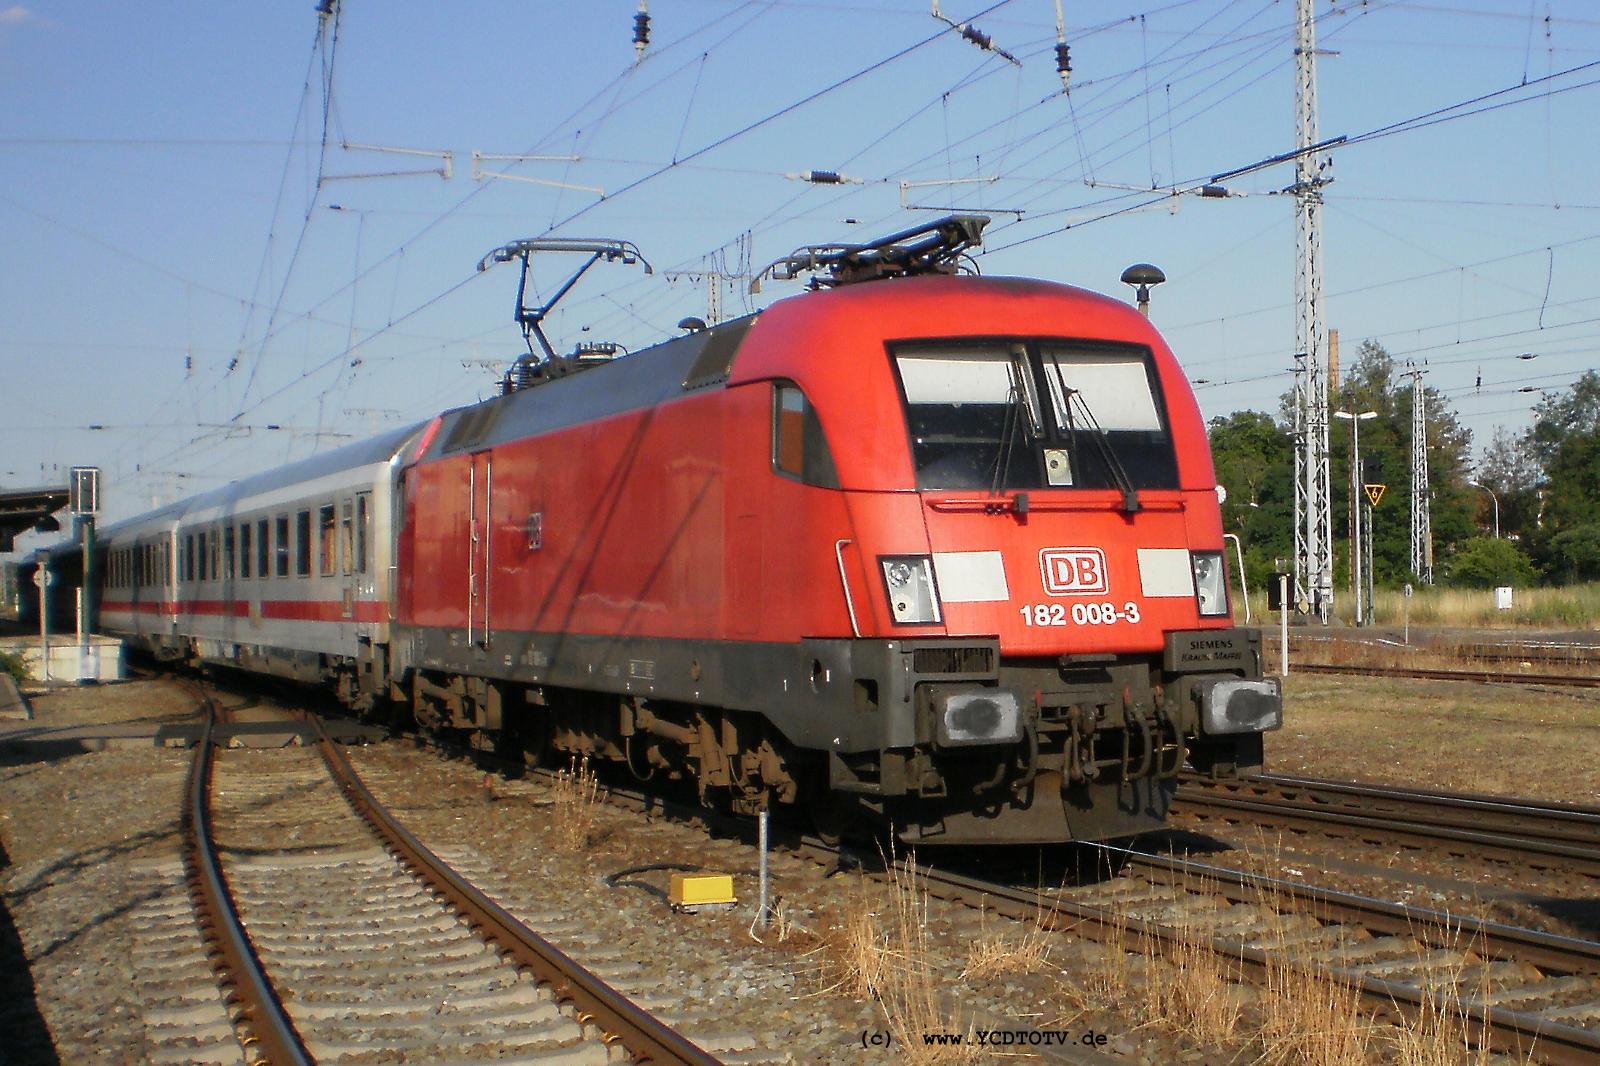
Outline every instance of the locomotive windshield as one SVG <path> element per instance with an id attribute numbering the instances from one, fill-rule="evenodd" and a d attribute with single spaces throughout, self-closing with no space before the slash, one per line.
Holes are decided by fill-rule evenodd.
<path id="1" fill-rule="evenodd" d="M 978 489 L 992 491 L 1056 488 L 1176 489 L 1176 463 L 1162 399 L 1150 354 L 1140 349 L 1074 341 L 1007 341 L 920 343 L 897 347 L 894 358 L 905 402 L 919 489 Z"/>

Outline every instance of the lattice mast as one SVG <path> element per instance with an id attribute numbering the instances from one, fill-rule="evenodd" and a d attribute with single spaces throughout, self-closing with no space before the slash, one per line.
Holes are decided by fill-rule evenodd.
<path id="1" fill-rule="evenodd" d="M 1411 484 L 1410 515 L 1410 552 L 1411 570 L 1421 584 L 1431 585 L 1433 580 L 1433 553 L 1427 448 L 1427 422 L 1425 388 L 1422 381 L 1423 370 L 1408 363 L 1407 375 L 1412 381 Z"/>
<path id="2" fill-rule="evenodd" d="M 1333 540 L 1329 462 L 1328 380 L 1325 373 L 1320 214 L 1327 154 L 1309 150 L 1319 142 L 1314 7 L 1314 0 L 1297 0 L 1296 91 L 1297 116 L 1296 203 L 1296 288 L 1297 322 L 1295 425 L 1297 454 L 1296 487 L 1295 574 L 1296 598 L 1326 623 L 1333 607 Z"/>

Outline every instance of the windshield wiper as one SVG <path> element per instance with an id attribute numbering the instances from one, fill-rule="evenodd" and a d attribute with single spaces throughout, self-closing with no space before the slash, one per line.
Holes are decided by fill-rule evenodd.
<path id="1" fill-rule="evenodd" d="M 1082 415 L 1089 435 L 1123 498 L 1122 508 L 1125 513 L 1134 513 L 1141 509 L 1136 490 L 1126 469 L 1110 444 L 1105 433 L 1079 390 L 1071 388 L 1066 384 L 1057 356 L 1052 355 L 1051 360 L 1059 387 L 1067 405 L 1066 417 L 1068 430 L 1076 436 L 1078 432 L 1072 415 L 1074 404 Z"/>

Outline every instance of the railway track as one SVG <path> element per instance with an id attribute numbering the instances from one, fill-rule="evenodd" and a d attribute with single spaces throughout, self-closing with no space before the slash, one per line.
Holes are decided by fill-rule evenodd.
<path id="1" fill-rule="evenodd" d="M 1205 820 L 1239 824 L 1267 823 L 1388 848 L 1426 849 L 1460 858 L 1501 864 L 1513 873 L 1530 870 L 1579 879 L 1592 885 L 1600 881 L 1600 809 L 1537 803 L 1478 794 L 1436 792 L 1260 773 L 1235 780 L 1211 780 L 1196 774 L 1185 774 L 1173 809 Z"/>
<path id="2" fill-rule="evenodd" d="M 1169 856 L 1130 853 L 1123 874 L 1096 885 L 1047 889 L 971 876 L 926 865 L 919 867 L 917 885 L 931 896 L 1025 923 L 1038 923 L 1125 949 L 1160 955 L 1183 943 L 1196 944 L 1237 965 L 1242 978 L 1264 983 L 1285 967 L 1328 977 L 1358 991 L 1370 1012 L 1391 1017 L 1453 1011 L 1474 1040 L 1496 1049 L 1558 1065 L 1600 1061 L 1600 944 L 1284 881 Z M 636 790 L 606 789 L 605 800 L 639 812 L 670 810 L 674 805 Z M 832 871 L 848 858 L 840 849 L 808 836 L 794 844 L 803 855 Z M 723 820 L 698 809 L 684 808 L 687 817 L 716 825 Z"/>
<path id="3" fill-rule="evenodd" d="M 1343 664 L 1310 663 L 1291 660 L 1290 673 L 1340 674 L 1499 684 L 1537 685 L 1568 688 L 1600 688 L 1600 674 L 1556 674 L 1478 669 L 1447 669 L 1352 663 Z"/>
<path id="4" fill-rule="evenodd" d="M 565 1064 L 607 1063 L 623 1052 L 634 1062 L 707 1064 L 718 1061 L 525 926 L 415 839 L 378 804 L 319 725 L 311 723 L 315 749 L 258 752 L 247 767 L 230 758 L 217 766 L 218 728 L 209 716 L 186 787 L 184 863 L 205 943 L 232 1023 L 250 1062 L 300 1063 L 382 1053 L 412 1061 L 558 1059 Z M 225 1053 L 181 1045 L 167 1047 L 163 1057 L 239 1062 Z M 193 1008 L 168 1012 L 169 1020 L 201 1020 Z M 215 1038 L 214 1021 L 193 1032 Z"/>
<path id="5" fill-rule="evenodd" d="M 1298 656 L 1309 654 L 1315 648 L 1336 648 L 1359 654 L 1427 654 L 1447 656 L 1467 661 L 1560 665 L 1579 668 L 1600 665 L 1600 644 L 1542 640 L 1510 641 L 1451 640 L 1438 637 L 1409 644 L 1387 637 L 1313 636 L 1295 633 L 1290 639 L 1291 655 Z M 1269 628 L 1264 635 L 1276 650 L 1276 638 Z"/>

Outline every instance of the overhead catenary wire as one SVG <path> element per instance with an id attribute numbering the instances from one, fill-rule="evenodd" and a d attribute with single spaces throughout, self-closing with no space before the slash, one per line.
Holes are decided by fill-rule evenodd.
<path id="1" fill-rule="evenodd" d="M 617 314 L 627 317 L 634 315 L 636 311 L 643 309 L 644 318 L 654 321 L 659 313 L 657 309 L 665 307 L 672 299 L 670 294 L 663 296 L 651 296 L 647 302 L 633 302 L 627 293 L 639 291 L 634 287 L 635 283 L 630 282 L 626 285 L 617 287 L 609 291 L 605 297 L 594 296 L 593 301 L 596 305 L 607 305 Z M 809 210 L 796 216 L 796 219 L 819 217 L 817 211 L 828 211 L 828 205 L 839 202 L 836 198 L 828 194 L 835 190 L 828 189 L 818 190 L 808 185 L 799 190 L 797 196 L 791 202 L 798 203 L 798 196 L 806 196 L 810 198 L 805 202 L 808 206 Z M 1063 179 L 1059 178 L 1048 179 L 1052 184 L 1044 185 L 1042 177 L 1033 179 L 1042 182 L 1033 192 L 1037 195 L 1044 198 L 1042 202 L 1054 208 L 1062 199 L 1060 191 Z M 1131 206 L 1141 204 L 1150 198 L 1130 193 L 1119 199 L 1109 200 L 1101 210 L 1115 211 L 1119 214 Z M 1103 159 L 1109 154 L 1104 146 L 1108 138 L 1101 135 L 1101 131 L 1097 130 L 1091 136 L 1092 144 L 1089 146 L 1095 154 L 1090 158 Z M 1020 110 L 1015 108 L 1010 115 L 1006 114 L 1003 108 L 996 113 L 994 124 L 997 129 L 1005 122 L 1013 121 Z M 703 49 L 697 48 L 698 55 L 694 61 L 698 66 L 695 76 L 696 80 L 705 73 L 705 58 L 709 53 Z M 1010 229 L 1012 234 L 1019 236 L 1026 236 L 1030 230 L 1039 228 L 1036 222 L 1028 226 L 1022 227 L 994 227 L 998 230 Z M 687 110 L 683 121 L 679 128 L 678 144 L 681 148 L 684 138 L 683 133 L 689 126 Z M 1083 96 L 1070 103 L 1082 112 L 1084 105 L 1084 101 L 1092 99 L 1087 91 Z M 341 387 L 347 387 L 353 378 L 351 374 L 346 374 L 341 371 L 341 375 L 338 379 L 341 383 Z M 347 343 L 343 346 L 352 351 L 356 349 L 358 338 L 352 335 Z M 1141 152 L 1148 153 L 1150 149 L 1150 145 L 1147 139 L 1137 145 L 1136 150 Z M 359 341 L 367 346 L 362 351 L 370 350 L 374 337 L 365 337 Z M 818 159 L 816 163 L 832 168 L 843 164 L 834 164 L 832 160 L 824 160 Z M 415 245 L 403 244 L 398 251 L 396 258 L 405 256 L 405 248 L 415 248 Z M 317 382 L 310 382 L 299 386 L 308 393 L 316 386 Z M 1064 211 L 1075 211 L 1082 210 L 1082 205 L 1075 205 L 1058 209 Z M 871 169 L 883 177 L 888 168 L 879 166 Z M 1175 86 L 1173 91 L 1174 95 L 1174 105 L 1178 104 L 1180 97 L 1179 89 Z M 367 296 L 363 287 L 363 301 L 370 305 L 373 301 L 371 297 Z M 1034 124 L 1030 122 L 1022 131 L 1022 135 L 1026 136 Z M 659 58 L 659 54 L 655 52 L 652 45 L 651 63 Z M 982 56 L 974 55 L 974 60 L 979 60 L 978 69 L 982 69 Z M 1152 80 L 1159 84 L 1164 83 L 1165 79 L 1152 76 Z M 997 69 L 1006 69 L 1002 64 L 988 64 Z M 1176 111 L 1172 114 L 1175 119 L 1182 115 L 1183 111 Z M 1151 27 L 1151 36 L 1152 42 L 1158 38 Z M 710 169 L 709 161 L 703 159 L 699 161 Z M 1094 196 L 1087 198 L 1093 201 L 1100 201 L 1101 197 Z M 1206 13 L 1209 17 L 1214 13 L 1214 9 L 1208 8 Z M 953 136 L 960 136 L 960 128 L 954 131 Z M 282 336 L 281 331 L 274 330 L 276 336 Z M 621 299 L 611 296 L 612 291 L 616 293 Z M 1023 50 L 1018 49 L 1018 55 L 1024 55 Z M 600 157 L 586 157 L 586 166 L 589 158 L 597 159 Z M 1008 177 L 1008 180 L 1017 180 L 1020 184 L 1020 179 Z M 1167 32 L 1164 27 L 1161 34 L 1166 36 Z M 691 96 L 696 95 L 699 90 L 693 90 Z M 996 251 L 1002 251 L 1005 249 L 997 246 Z M 1051 197 L 1055 197 L 1055 203 L 1050 203 Z M 675 150 L 672 155 L 676 157 L 679 153 Z M 364 335 L 368 332 L 364 329 L 360 332 Z M 318 381 L 326 381 L 325 375 Z M 1147 127 L 1145 132 L 1147 136 L 1150 131 Z M 354 296 L 354 287 L 349 290 Z M 561 221 L 552 216 L 554 222 Z M 1075 33 L 1074 40 L 1080 39 Z M 1242 10 L 1238 7 L 1233 8 L 1237 11 Z M 1271 47 L 1271 43 L 1267 43 L 1266 47 Z M 997 32 L 1002 27 L 995 27 Z M 1083 83 L 1088 85 L 1088 78 Z M 1047 43 L 1046 52 L 1050 48 Z M 314 317 L 307 320 L 315 321 Z M 1015 174 L 1015 168 L 1010 173 Z M 1231 314 L 1227 317 L 1237 317 Z M 1005 143 L 1012 143 L 1008 139 Z M 787 190 L 783 195 L 787 197 Z M 1003 240 L 995 244 L 1002 244 Z M 380 360 L 386 356 L 379 356 Z M 314 362 L 306 364 L 312 366 Z M 806 164 L 812 161 L 806 160 Z M 400 291 L 396 286 L 396 292 Z M 1171 5 L 1175 7 L 1182 5 Z M 980 153 L 971 153 L 975 155 Z"/>

